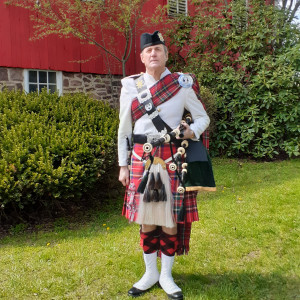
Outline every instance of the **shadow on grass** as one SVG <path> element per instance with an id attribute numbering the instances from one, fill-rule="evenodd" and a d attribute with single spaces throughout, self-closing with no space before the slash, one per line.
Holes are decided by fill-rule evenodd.
<path id="1" fill-rule="evenodd" d="M 182 287 L 186 299 L 228 299 L 232 300 L 237 299 L 283 299 L 287 300 L 294 299 L 299 299 L 300 291 L 300 280 L 296 277 L 291 277 L 278 273 L 260 274 L 248 272 L 235 273 L 233 272 L 226 272 L 223 274 L 208 274 L 204 275 L 196 274 L 178 274 L 174 273 L 174 278 L 178 285 Z"/>
<path id="2" fill-rule="evenodd" d="M 44 242 L 44 239 L 51 239 L 55 243 L 60 243 L 61 240 L 83 239 L 97 237 L 104 234 L 115 234 L 122 235 L 122 232 L 127 229 L 130 225 L 127 219 L 121 215 L 122 211 L 123 199 L 120 199 L 111 203 L 106 203 L 99 208 L 91 209 L 86 211 L 81 214 L 56 218 L 40 224 L 28 227 L 26 223 L 21 223 L 22 226 L 13 226 L 8 230 L 0 235 L 0 246 L 7 246 L 12 245 L 15 247 L 22 247 L 33 242 L 39 244 Z"/>

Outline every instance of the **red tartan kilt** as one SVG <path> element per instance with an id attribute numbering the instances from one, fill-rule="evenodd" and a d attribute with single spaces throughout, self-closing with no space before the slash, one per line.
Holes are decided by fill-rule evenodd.
<path id="1" fill-rule="evenodd" d="M 136 221 L 137 217 L 140 197 L 140 194 L 136 191 L 139 185 L 144 171 L 144 163 L 139 160 L 132 154 L 130 177 L 130 182 L 129 186 L 127 186 L 124 200 L 124 204 L 122 214 L 130 221 Z M 177 176 L 175 171 L 170 171 L 168 167 L 171 162 L 167 163 L 167 169 L 170 177 L 171 183 L 171 188 L 173 195 L 174 202 L 173 207 L 174 216 L 177 223 L 191 223 L 199 220 L 196 198 L 198 192 L 185 192 L 184 204 L 186 213 L 185 216 L 185 222 L 178 222 L 177 218 L 183 199 L 183 194 L 177 193 L 177 188 L 179 184 L 179 180 Z M 155 155 L 166 161 L 171 156 L 171 152 L 169 144 L 165 144 L 160 147 Z M 135 144 L 133 150 L 138 156 L 142 157 L 143 153 L 143 149 L 141 144 Z M 173 153 L 175 154 L 177 149 L 173 145 Z"/>

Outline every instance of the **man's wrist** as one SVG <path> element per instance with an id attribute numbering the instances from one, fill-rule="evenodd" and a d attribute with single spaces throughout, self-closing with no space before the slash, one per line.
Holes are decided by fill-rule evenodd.
<path id="1" fill-rule="evenodd" d="M 193 130 L 190 131 L 192 132 L 191 139 L 195 139 L 196 137 L 196 136 Z"/>

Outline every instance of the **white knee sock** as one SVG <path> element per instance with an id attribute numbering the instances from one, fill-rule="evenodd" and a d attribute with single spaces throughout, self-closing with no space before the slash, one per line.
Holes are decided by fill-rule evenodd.
<path id="1" fill-rule="evenodd" d="M 172 276 L 172 268 L 174 261 L 175 256 L 168 256 L 162 253 L 161 254 L 161 273 L 160 275 L 159 282 L 161 286 L 167 294 L 172 294 L 178 292 L 182 291 L 181 290 L 175 283 Z"/>
<path id="2" fill-rule="evenodd" d="M 146 271 L 141 279 L 132 286 L 134 287 L 141 290 L 146 290 L 150 288 L 156 283 L 158 282 L 159 278 L 159 273 L 157 267 L 157 252 L 153 252 L 155 253 L 147 254 L 143 253 L 146 270 Z"/>

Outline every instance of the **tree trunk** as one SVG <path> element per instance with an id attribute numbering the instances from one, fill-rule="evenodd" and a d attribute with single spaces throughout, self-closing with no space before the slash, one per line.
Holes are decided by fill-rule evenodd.
<path id="1" fill-rule="evenodd" d="M 122 63 L 122 69 L 123 77 L 126 77 L 126 62 L 123 58 Z"/>

